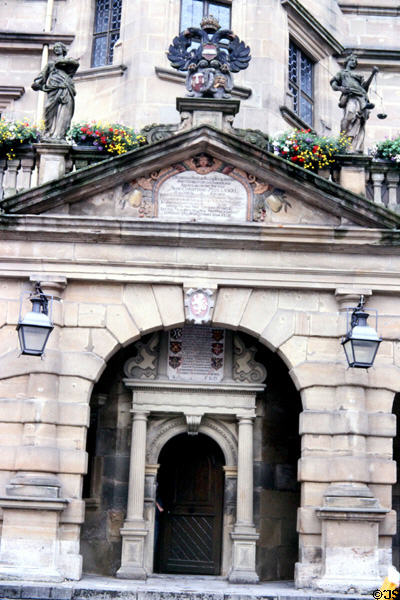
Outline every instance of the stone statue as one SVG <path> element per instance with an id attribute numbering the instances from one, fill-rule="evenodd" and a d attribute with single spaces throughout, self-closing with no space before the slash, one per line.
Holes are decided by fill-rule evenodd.
<path id="1" fill-rule="evenodd" d="M 76 93 L 74 84 L 72 78 L 79 67 L 79 62 L 71 58 L 66 58 L 67 48 L 63 43 L 58 42 L 54 45 L 53 52 L 55 56 L 55 60 L 49 62 L 41 72 L 34 80 L 31 87 L 36 91 L 40 90 L 46 93 L 45 112 L 44 116 L 45 124 L 45 131 L 43 139 L 47 141 L 61 141 L 65 139 L 66 132 L 70 126 L 75 106 L 75 102 L 74 97 Z"/>
<path id="2" fill-rule="evenodd" d="M 345 63 L 345 68 L 340 71 L 330 82 L 332 88 L 336 91 L 341 91 L 339 103 L 339 107 L 343 109 L 343 117 L 341 123 L 341 133 L 350 139 L 350 151 L 356 153 L 362 153 L 364 144 L 365 132 L 365 124 L 369 117 L 370 111 L 375 106 L 370 101 L 368 97 L 368 90 L 375 75 L 378 71 L 378 67 L 373 67 L 371 74 L 366 81 L 362 75 L 354 73 L 358 63 L 356 55 L 352 54 L 347 59 Z"/>
<path id="3" fill-rule="evenodd" d="M 191 27 L 182 32 L 175 38 L 169 48 L 167 56 L 173 67 L 180 71 L 187 71 L 186 82 L 189 97 L 230 98 L 233 85 L 232 73 L 247 68 L 251 59 L 250 50 L 231 30 L 221 30 L 219 22 L 210 14 L 202 20 L 199 28 Z"/>

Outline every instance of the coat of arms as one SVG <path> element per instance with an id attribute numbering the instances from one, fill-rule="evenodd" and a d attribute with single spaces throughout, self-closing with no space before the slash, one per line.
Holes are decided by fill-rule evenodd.
<path id="1" fill-rule="evenodd" d="M 196 97 L 229 98 L 233 87 L 233 79 L 231 74 L 247 68 L 251 58 L 250 53 L 250 48 L 243 43 L 231 30 L 221 29 L 217 19 L 210 15 L 201 21 L 201 28 L 191 27 L 180 33 L 180 35 L 174 38 L 167 55 L 173 67 L 181 71 L 187 71 L 186 86 L 189 96 Z"/>

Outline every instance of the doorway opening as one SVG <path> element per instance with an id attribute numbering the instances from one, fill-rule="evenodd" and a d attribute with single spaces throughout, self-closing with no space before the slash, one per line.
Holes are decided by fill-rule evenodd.
<path id="1" fill-rule="evenodd" d="M 221 558 L 223 503 L 224 475 L 223 469 L 224 461 L 223 453 L 216 442 L 207 436 L 202 434 L 191 436 L 185 433 L 175 436 L 164 447 L 159 456 L 160 467 L 158 476 L 157 501 L 163 510 L 157 510 L 155 532 L 155 570 L 161 573 L 179 573 L 186 574 L 219 575 L 221 571 Z"/>

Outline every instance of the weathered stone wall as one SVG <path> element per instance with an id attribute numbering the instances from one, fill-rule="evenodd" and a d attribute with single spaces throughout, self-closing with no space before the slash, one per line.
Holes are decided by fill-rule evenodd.
<path id="1" fill-rule="evenodd" d="M 75 36 L 70 48 L 71 56 L 80 58 L 81 66 L 76 77 L 77 90 L 75 120 L 94 119 L 119 121 L 138 128 L 151 123 L 170 123 L 179 121 L 174 99 L 186 93 L 183 84 L 161 79 L 155 73 L 155 67 L 171 68 L 165 53 L 179 29 L 180 0 L 137 0 L 123 3 L 121 37 L 115 49 L 114 68 L 90 69 L 93 22 L 92 3 L 81 3 L 77 0 L 68 0 L 64 2 L 55 1 L 51 32 Z M 242 109 L 234 124 L 241 127 L 262 129 L 272 135 L 289 128 L 280 111 L 281 106 L 290 104 L 287 94 L 287 71 L 289 32 L 287 11 L 278 0 L 255 1 L 251 0 L 235 0 L 232 4 L 232 28 L 251 48 L 253 58 L 248 69 L 235 76 L 235 82 L 252 90 L 250 98 L 242 102 Z M 374 16 L 362 14 L 343 14 L 333 0 L 322 2 L 310 0 L 303 4 L 320 23 L 346 47 L 397 48 L 395 16 Z M 31 82 L 40 69 L 42 44 L 38 42 L 32 43 L 17 36 L 15 40 L 3 43 L 0 66 L 0 77 L 10 85 L 24 85 L 25 93 L 20 100 L 11 102 L 5 114 L 11 118 L 36 117 L 38 94 L 30 89 Z M 332 53 L 322 58 L 313 56 L 317 63 L 315 70 L 315 129 L 322 134 L 338 133 L 341 112 L 337 105 L 339 95 L 331 90 L 328 82 L 340 68 Z M 377 140 L 396 133 L 399 127 L 396 106 L 399 83 L 398 66 L 395 60 L 377 60 L 382 72 L 380 80 L 390 119 L 378 121 L 374 110 L 368 125 L 366 147 L 370 146 Z M 12 0 L 0 6 L 0 17 L 7 31 L 42 33 L 45 17 L 45 1 L 35 2 L 33 16 L 31 2 Z M 369 72 L 371 64 L 360 59 L 360 69 Z M 371 100 L 378 104 L 377 97 Z"/>

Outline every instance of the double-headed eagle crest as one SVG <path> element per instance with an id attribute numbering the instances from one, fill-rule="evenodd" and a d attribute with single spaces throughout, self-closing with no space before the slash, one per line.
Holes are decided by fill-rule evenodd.
<path id="1" fill-rule="evenodd" d="M 201 28 L 190 27 L 176 36 L 169 48 L 167 56 L 173 67 L 180 71 L 187 71 L 186 85 L 188 96 L 197 97 L 230 98 L 234 82 L 231 74 L 247 68 L 251 58 L 250 53 L 250 48 L 243 43 L 231 30 L 221 29 L 217 20 L 211 15 L 202 20 L 200 24 Z"/>

